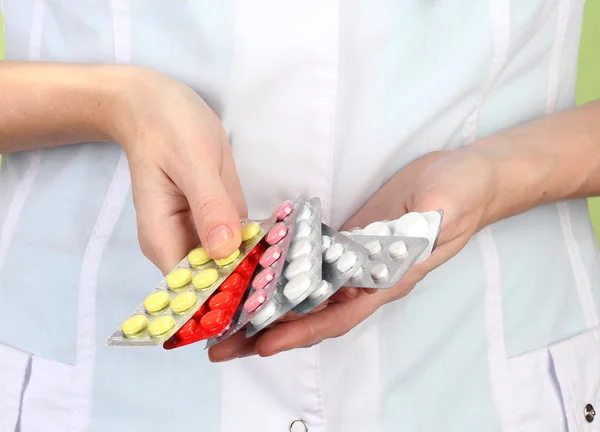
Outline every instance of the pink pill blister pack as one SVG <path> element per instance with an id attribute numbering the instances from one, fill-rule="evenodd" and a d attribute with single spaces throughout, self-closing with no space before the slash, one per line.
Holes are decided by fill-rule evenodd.
<path id="1" fill-rule="evenodd" d="M 290 311 L 308 297 L 314 290 L 318 288 L 322 280 L 321 229 L 321 207 L 319 198 L 313 198 L 308 202 L 300 203 L 297 210 L 296 224 L 295 231 L 282 274 L 277 281 L 276 289 L 272 298 L 264 303 L 248 323 L 246 334 L 248 338 L 254 335 Z M 305 246 L 298 248 L 298 243 Z"/>
<path id="2" fill-rule="evenodd" d="M 281 203 L 273 213 L 278 222 L 273 226 L 265 238 L 268 247 L 259 260 L 259 266 L 251 282 L 250 287 L 242 307 L 238 310 L 233 318 L 231 326 L 224 332 L 216 337 L 209 339 L 206 344 L 206 349 L 230 337 L 246 326 L 251 319 L 260 312 L 262 306 L 272 298 L 283 270 L 293 236 L 295 232 L 297 213 L 296 208 L 301 208 L 305 203 L 301 198 L 294 203 L 287 201 Z"/>

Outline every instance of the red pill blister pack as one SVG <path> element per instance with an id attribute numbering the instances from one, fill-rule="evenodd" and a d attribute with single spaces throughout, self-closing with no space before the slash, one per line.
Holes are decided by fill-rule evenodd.
<path id="1" fill-rule="evenodd" d="M 259 270 L 253 277 L 248 295 L 241 309 L 237 313 L 231 326 L 222 334 L 207 341 L 206 349 L 230 337 L 244 327 L 256 315 L 263 304 L 271 299 L 277 286 L 277 282 L 280 278 L 295 229 L 296 223 L 296 208 L 304 203 L 301 199 L 294 203 L 288 201 L 282 202 L 272 214 L 278 220 L 266 236 L 262 243 L 266 243 L 267 248 L 259 259 Z"/>
<path id="2" fill-rule="evenodd" d="M 247 286 L 244 282 L 250 279 L 262 252 L 259 244 L 275 223 L 275 217 L 259 221 L 243 221 L 241 247 L 228 257 L 218 260 L 211 260 L 201 246 L 193 250 L 169 273 L 111 336 L 107 341 L 107 346 L 156 346 L 170 340 L 176 333 L 181 337 L 192 331 L 194 326 L 193 321 L 201 328 L 208 332 L 204 338 L 218 334 L 226 327 L 242 297 Z M 184 338 L 169 343 L 168 347 L 175 348 Z"/>

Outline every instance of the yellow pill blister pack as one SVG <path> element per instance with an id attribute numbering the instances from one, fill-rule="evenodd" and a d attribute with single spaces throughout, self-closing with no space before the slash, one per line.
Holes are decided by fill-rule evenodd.
<path id="1" fill-rule="evenodd" d="M 155 346 L 163 343 L 176 333 L 199 309 L 262 239 L 277 220 L 273 217 L 259 221 L 243 220 L 243 240 L 240 248 L 229 256 L 219 260 L 211 260 L 201 246 L 194 249 L 168 274 L 110 337 L 107 341 L 107 346 Z"/>

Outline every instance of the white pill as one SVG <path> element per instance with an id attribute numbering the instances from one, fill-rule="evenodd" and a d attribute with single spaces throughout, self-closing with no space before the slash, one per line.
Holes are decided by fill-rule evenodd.
<path id="1" fill-rule="evenodd" d="M 327 250 L 324 255 L 324 258 L 325 262 L 329 263 L 333 263 L 334 262 L 343 254 L 344 250 L 343 245 L 339 243 L 338 243 L 331 245 Z"/>
<path id="2" fill-rule="evenodd" d="M 313 265 L 309 255 L 304 255 L 290 262 L 286 269 L 284 273 L 285 278 L 289 280 L 293 278 L 301 273 L 310 271 Z"/>
<path id="3" fill-rule="evenodd" d="M 347 231 L 342 231 L 339 233 L 345 236 L 347 236 L 351 235 L 351 233 Z"/>
<path id="4" fill-rule="evenodd" d="M 323 253 L 331 246 L 332 242 L 331 238 L 327 236 L 322 236 L 322 253 Z"/>
<path id="5" fill-rule="evenodd" d="M 394 222 L 394 235 L 398 236 L 421 237 L 426 237 L 428 233 L 428 223 L 424 216 L 417 212 L 409 212 Z"/>
<path id="6" fill-rule="evenodd" d="M 360 267 L 356 270 L 352 276 L 352 278 L 356 278 L 362 275 L 363 271 L 362 266 Z"/>
<path id="7" fill-rule="evenodd" d="M 391 235 L 391 231 L 389 227 L 383 222 L 374 222 L 365 227 L 362 233 L 364 235 L 387 236 Z"/>
<path id="8" fill-rule="evenodd" d="M 296 226 L 294 234 L 294 240 L 299 240 L 299 239 L 308 237 L 311 233 L 312 229 L 309 223 L 305 221 L 300 221 Z"/>
<path id="9" fill-rule="evenodd" d="M 397 241 L 389 246 L 389 250 L 390 254 L 393 258 L 398 258 L 398 257 L 406 255 L 407 251 L 407 249 L 406 245 L 404 241 Z"/>
<path id="10" fill-rule="evenodd" d="M 320 284 L 314 291 L 309 294 L 309 298 L 315 299 L 320 297 L 327 293 L 327 292 L 331 287 L 331 283 L 327 282 L 329 281 L 322 280 Z"/>
<path id="11" fill-rule="evenodd" d="M 288 260 L 294 260 L 301 256 L 310 254 L 313 248 L 313 247 L 309 239 L 304 238 L 292 243 L 292 244 L 288 252 Z"/>
<path id="12" fill-rule="evenodd" d="M 369 254 L 369 256 L 372 256 L 377 254 L 381 251 L 382 247 L 380 242 L 376 240 L 374 240 L 365 244 L 364 247 L 368 250 Z"/>
<path id="13" fill-rule="evenodd" d="M 310 207 L 306 205 L 302 205 L 298 212 L 297 218 L 297 222 L 311 218 L 312 212 Z"/>
<path id="14" fill-rule="evenodd" d="M 271 302 L 264 304 L 262 308 L 251 320 L 253 325 L 258 326 L 266 322 L 270 318 L 274 315 L 277 310 L 277 305 L 273 300 Z"/>
<path id="15" fill-rule="evenodd" d="M 385 264 L 381 263 L 376 263 L 371 269 L 371 275 L 373 279 L 378 280 L 383 278 L 387 276 L 389 272 Z"/>
<path id="16" fill-rule="evenodd" d="M 355 228 L 350 231 L 352 235 L 362 235 L 362 230 L 359 228 Z"/>
<path id="17" fill-rule="evenodd" d="M 356 264 L 357 260 L 357 255 L 353 252 L 349 251 L 342 254 L 339 259 L 337 263 L 337 268 L 340 272 L 344 273 L 352 269 L 352 267 Z"/>
<path id="18" fill-rule="evenodd" d="M 283 290 L 283 294 L 288 300 L 293 301 L 298 298 L 302 296 L 311 287 L 311 282 L 308 273 L 301 273 L 292 279 L 288 281 Z"/>

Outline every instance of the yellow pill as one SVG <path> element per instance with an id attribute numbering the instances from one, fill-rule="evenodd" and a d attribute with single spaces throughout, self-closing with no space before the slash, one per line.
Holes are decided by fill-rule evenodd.
<path id="1" fill-rule="evenodd" d="M 197 273 L 194 277 L 192 282 L 194 286 L 198 289 L 204 289 L 209 287 L 217 281 L 219 277 L 218 273 L 216 269 L 206 269 Z"/>
<path id="2" fill-rule="evenodd" d="M 144 302 L 145 309 L 148 313 L 153 314 L 161 311 L 166 308 L 169 304 L 170 298 L 167 292 L 162 291 L 160 292 L 156 292 L 149 295 Z"/>
<path id="3" fill-rule="evenodd" d="M 179 268 L 172 271 L 167 277 L 166 282 L 169 287 L 173 289 L 178 289 L 183 287 L 189 283 L 192 279 L 192 274 L 191 270 L 184 268 Z"/>
<path id="4" fill-rule="evenodd" d="M 157 337 L 167 332 L 172 329 L 175 325 L 175 321 L 173 317 L 169 315 L 165 315 L 160 317 L 159 317 L 150 322 L 148 326 L 148 330 L 153 337 Z"/>
<path id="5" fill-rule="evenodd" d="M 197 248 L 193 250 L 188 254 L 188 261 L 192 267 L 198 267 L 203 265 L 210 261 L 210 257 L 207 254 L 204 248 Z"/>
<path id="6" fill-rule="evenodd" d="M 240 254 L 240 250 L 236 249 L 232 254 L 225 258 L 219 260 L 215 260 L 215 263 L 220 267 L 222 267 L 226 266 L 230 264 L 238 258 Z"/>
<path id="7" fill-rule="evenodd" d="M 121 329 L 126 337 L 130 337 L 134 336 L 139 333 L 146 328 L 148 322 L 146 317 L 142 315 L 134 315 L 126 320 L 122 325 Z"/>
<path id="8" fill-rule="evenodd" d="M 245 224 L 242 228 L 242 239 L 243 241 L 247 241 L 257 236 L 260 232 L 260 225 L 256 222 L 252 221 Z"/>
<path id="9" fill-rule="evenodd" d="M 196 296 L 194 292 L 187 291 L 177 295 L 171 302 L 171 308 L 173 312 L 179 314 L 184 312 L 188 310 L 195 305 L 197 300 Z"/>

